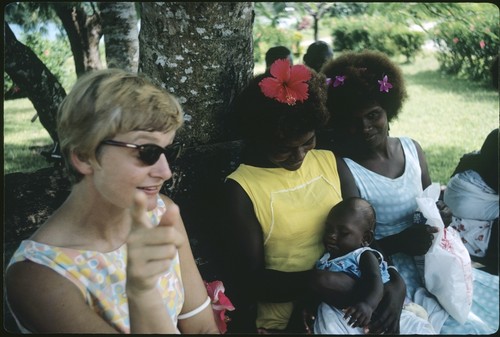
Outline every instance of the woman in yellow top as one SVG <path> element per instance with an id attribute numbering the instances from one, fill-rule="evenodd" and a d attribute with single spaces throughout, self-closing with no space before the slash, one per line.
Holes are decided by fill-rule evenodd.
<path id="1" fill-rule="evenodd" d="M 314 294 L 329 297 L 333 303 L 343 303 L 353 296 L 353 283 L 350 278 L 337 275 L 334 281 L 326 273 L 317 277 L 323 271 L 313 271 L 314 262 L 322 255 L 322 240 L 325 219 L 330 209 L 342 199 L 338 163 L 332 151 L 314 150 L 316 143 L 316 130 L 327 122 L 328 114 L 325 108 L 326 78 L 304 65 L 291 66 L 287 60 L 277 60 L 266 73 L 254 78 L 240 96 L 236 105 L 235 114 L 238 129 L 246 142 L 242 153 L 240 166 L 225 181 L 227 221 L 223 222 L 226 246 L 225 254 L 232 279 L 226 279 L 227 290 L 237 309 L 233 314 L 232 328 L 237 332 L 304 332 L 307 328 L 299 320 L 290 320 L 298 302 Z M 404 285 L 396 275 L 387 287 L 385 300 L 378 310 L 385 323 L 388 317 L 398 320 L 404 297 Z M 344 285 L 341 291 L 332 292 L 325 286 L 333 283 Z M 244 321 L 243 317 L 252 317 L 252 321 Z"/>

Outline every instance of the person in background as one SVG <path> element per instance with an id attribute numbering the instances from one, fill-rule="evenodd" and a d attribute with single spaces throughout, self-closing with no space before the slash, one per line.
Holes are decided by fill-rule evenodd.
<path id="1" fill-rule="evenodd" d="M 499 207 L 498 181 L 499 155 L 499 131 L 497 127 L 488 134 L 480 150 L 462 156 L 449 181 L 444 191 L 443 200 L 452 209 L 453 219 L 451 225 L 458 230 L 467 249 L 473 257 L 486 257 L 485 261 L 492 270 L 498 274 L 498 229 Z"/>
<path id="2" fill-rule="evenodd" d="M 265 56 L 266 68 L 267 71 L 274 62 L 275 61 L 279 59 L 287 59 L 292 66 L 293 64 L 293 58 L 290 49 L 284 46 L 276 46 L 268 49 Z"/>
<path id="3" fill-rule="evenodd" d="M 334 54 L 330 45 L 323 41 L 315 41 L 308 46 L 306 53 L 303 57 L 304 64 L 308 66 L 318 72 L 320 71 L 323 64 L 332 59 Z"/>
<path id="4" fill-rule="evenodd" d="M 497 128 L 489 133 L 485 139 L 480 150 L 465 154 L 461 158 L 457 166 L 452 174 L 443 194 L 443 199 L 452 211 L 453 217 L 452 226 L 459 231 L 461 237 L 473 260 L 477 260 L 485 265 L 486 270 L 498 275 L 498 241 L 499 197 L 498 191 L 499 187 L 498 181 L 499 169 L 499 129 Z M 497 55 L 489 67 L 493 87 L 498 91 L 498 78 L 499 68 Z"/>
<path id="5" fill-rule="evenodd" d="M 172 177 L 170 166 L 179 153 L 179 146 L 173 141 L 177 130 L 183 123 L 183 112 L 177 100 L 167 92 L 155 86 L 143 76 L 116 69 L 89 72 L 80 78 L 60 106 L 57 116 L 58 133 L 68 175 L 72 183 L 71 193 L 63 204 L 29 239 L 22 241 L 7 267 L 5 281 L 8 304 L 22 332 L 41 333 L 219 333 L 208 294 L 194 260 L 178 206 L 171 199 L 159 193 L 164 183 Z"/>
<path id="6" fill-rule="evenodd" d="M 238 98 L 234 112 L 239 132 L 245 141 L 241 156 L 241 162 L 237 169 L 228 176 L 224 184 L 226 220 L 222 221 L 227 267 L 233 277 L 230 281 L 226 278 L 226 290 L 243 317 L 250 317 L 247 328 L 237 332 L 256 333 L 305 333 L 309 328 L 299 319 L 291 319 L 296 306 L 313 292 L 319 294 L 330 303 L 351 303 L 355 292 L 353 279 L 344 274 L 313 270 L 314 265 L 324 251 L 322 241 L 325 220 L 330 208 L 342 199 L 336 158 L 331 151 L 315 150 L 316 131 L 328 121 L 328 113 L 325 107 L 325 77 L 303 65 L 291 65 L 287 59 L 274 61 L 269 71 L 254 77 Z M 384 299 L 377 308 L 381 321 L 376 323 L 372 331 L 399 330 L 399 317 L 404 299 L 404 283 L 394 270 L 390 282 L 384 288 Z M 340 290 L 330 290 L 322 286 L 333 283 L 342 285 Z M 232 327 L 236 326 L 237 318 L 232 321 Z"/>
<path id="7" fill-rule="evenodd" d="M 326 220 L 326 229 L 323 240 L 326 252 L 316 263 L 316 269 L 346 273 L 357 280 L 359 292 L 356 303 L 346 308 L 337 308 L 326 303 L 320 303 L 314 326 L 314 334 L 362 334 L 369 333 L 368 327 L 374 312 L 383 296 L 383 284 L 390 280 L 388 268 L 395 268 L 388 265 L 381 253 L 373 248 L 369 247 L 373 240 L 376 221 L 375 209 L 363 198 L 352 197 L 341 201 L 332 208 Z M 427 319 L 420 318 L 408 310 L 403 310 L 400 325 L 400 334 L 436 334 Z"/>
<path id="8" fill-rule="evenodd" d="M 413 215 L 417 209 L 416 198 L 432 183 L 425 156 L 419 143 L 408 137 L 390 137 L 390 124 L 398 115 L 407 96 L 404 79 L 400 68 L 385 54 L 375 51 L 347 52 L 324 65 L 322 71 L 329 80 L 327 106 L 331 115 L 332 142 L 323 144 L 343 160 L 348 170 L 342 173 L 343 198 L 362 197 L 374 207 L 377 217 L 375 233 L 375 242 L 385 256 L 389 256 L 405 281 L 410 300 L 424 307 L 436 332 L 443 334 L 474 334 L 491 333 L 498 328 L 498 278 L 474 268 L 474 301 L 472 311 L 476 316 L 461 324 L 454 320 L 426 290 L 414 261 L 414 256 L 424 255 L 432 245 L 433 235 L 439 229 L 426 225 L 414 224 Z M 445 205 L 441 210 L 443 218 L 449 214 L 449 209 Z"/>

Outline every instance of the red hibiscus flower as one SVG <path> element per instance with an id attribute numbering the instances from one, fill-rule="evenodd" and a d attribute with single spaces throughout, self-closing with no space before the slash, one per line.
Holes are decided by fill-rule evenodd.
<path id="1" fill-rule="evenodd" d="M 278 59 L 271 65 L 270 70 L 272 77 L 268 77 L 259 82 L 259 85 L 263 94 L 267 97 L 275 99 L 279 102 L 288 104 L 289 105 L 295 105 L 297 101 L 305 101 L 308 97 L 308 85 L 306 82 L 311 78 L 311 74 L 305 65 L 298 65 L 290 66 L 289 60 L 285 59 Z"/>
<path id="2" fill-rule="evenodd" d="M 217 280 L 212 282 L 208 282 L 204 281 L 208 294 L 211 300 L 213 310 L 215 315 L 216 321 L 219 330 L 223 335 L 227 330 L 227 323 L 231 319 L 225 315 L 226 310 L 232 311 L 236 309 L 235 308 L 229 299 L 224 293 L 225 289 L 223 283 Z"/>

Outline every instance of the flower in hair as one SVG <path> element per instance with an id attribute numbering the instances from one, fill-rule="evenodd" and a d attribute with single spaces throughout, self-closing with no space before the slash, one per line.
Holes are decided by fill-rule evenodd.
<path id="1" fill-rule="evenodd" d="M 392 88 L 392 84 L 388 82 L 388 78 L 387 75 L 385 75 L 382 80 L 378 80 L 378 82 L 380 85 L 380 91 L 383 92 L 381 91 L 389 92 L 389 88 L 390 90 Z"/>
<path id="2" fill-rule="evenodd" d="M 289 105 L 295 105 L 297 101 L 305 101 L 308 97 L 308 85 L 306 82 L 311 78 L 311 74 L 305 65 L 298 65 L 290 66 L 289 60 L 285 59 L 278 59 L 271 65 L 270 70 L 272 77 L 267 77 L 260 81 L 259 85 L 263 94 L 267 97 L 272 98 L 282 103 L 286 103 Z"/>
<path id="3" fill-rule="evenodd" d="M 333 85 L 332 83 L 332 79 L 331 78 L 327 78 L 326 81 L 327 86 L 329 86 L 332 84 L 333 88 L 334 87 L 337 87 L 344 84 L 345 78 L 345 76 L 335 76 L 335 81 L 333 81 Z"/>
<path id="4" fill-rule="evenodd" d="M 335 76 L 335 80 L 333 84 L 333 87 L 336 87 L 344 84 L 345 76 Z"/>

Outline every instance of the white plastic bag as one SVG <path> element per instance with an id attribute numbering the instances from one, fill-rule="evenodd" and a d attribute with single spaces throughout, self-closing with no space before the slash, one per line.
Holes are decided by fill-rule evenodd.
<path id="1" fill-rule="evenodd" d="M 471 261 L 469 253 L 462 241 L 458 232 L 452 227 L 445 228 L 438 209 L 436 205 L 440 191 L 440 187 L 438 183 L 434 183 L 423 192 L 422 196 L 417 198 L 417 203 L 420 211 L 427 220 L 426 224 L 440 228 L 439 232 L 434 234 L 434 239 L 432 244 L 425 256 L 424 269 L 424 279 L 427 290 L 437 298 L 439 302 L 446 311 L 461 324 L 465 322 L 469 314 L 472 303 L 473 282 Z"/>

